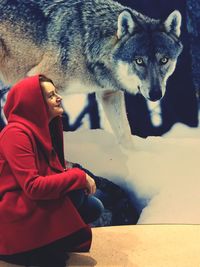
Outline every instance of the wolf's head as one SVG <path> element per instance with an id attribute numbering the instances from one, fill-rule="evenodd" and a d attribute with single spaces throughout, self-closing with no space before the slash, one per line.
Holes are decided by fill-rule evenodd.
<path id="1" fill-rule="evenodd" d="M 182 50 L 182 45 L 179 39 L 181 23 L 181 15 L 179 11 L 172 12 L 164 22 L 147 18 L 134 13 L 129 10 L 125 10 L 118 16 L 118 22 L 117 37 L 118 41 L 114 49 L 112 56 L 112 60 L 114 60 L 115 75 L 117 75 L 117 79 L 123 89 L 131 93 L 135 93 L 140 92 L 147 100 L 156 101 L 162 98 L 165 92 L 167 79 L 174 71 L 178 57 Z"/>

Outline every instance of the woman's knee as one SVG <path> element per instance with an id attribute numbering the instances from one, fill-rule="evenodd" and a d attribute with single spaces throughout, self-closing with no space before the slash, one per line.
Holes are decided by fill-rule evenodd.
<path id="1" fill-rule="evenodd" d="M 104 209 L 104 207 L 101 201 L 97 198 L 93 196 L 88 196 L 81 208 L 80 211 L 82 217 L 86 223 L 91 223 L 98 219 L 101 215 Z"/>
<path id="2" fill-rule="evenodd" d="M 91 206 L 94 208 L 91 208 L 95 211 L 96 211 L 97 216 L 99 213 L 99 217 L 100 217 L 104 209 L 104 207 L 102 203 L 99 199 L 94 196 L 89 196 L 90 201 L 89 199 L 90 202 L 91 200 Z"/>

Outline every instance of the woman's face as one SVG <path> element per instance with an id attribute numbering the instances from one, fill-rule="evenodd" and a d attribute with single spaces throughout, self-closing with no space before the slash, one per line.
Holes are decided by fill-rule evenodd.
<path id="1" fill-rule="evenodd" d="M 40 83 L 42 84 L 41 85 L 45 101 L 46 101 L 48 108 L 49 117 L 49 121 L 50 121 L 54 118 L 58 116 L 61 116 L 64 111 L 61 105 L 62 97 L 58 94 L 56 89 L 54 85 L 50 82 L 44 81 Z"/>

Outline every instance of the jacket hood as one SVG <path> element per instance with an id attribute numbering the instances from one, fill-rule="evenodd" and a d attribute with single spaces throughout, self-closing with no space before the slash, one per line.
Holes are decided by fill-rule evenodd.
<path id="1" fill-rule="evenodd" d="M 9 124 L 14 122 L 20 123 L 24 125 L 31 130 L 34 136 L 36 141 L 47 157 L 49 159 L 54 147 L 58 155 L 60 161 L 64 168 L 63 140 L 63 131 L 61 117 L 57 117 L 52 120 L 49 125 L 49 119 L 48 115 L 47 106 L 43 97 L 42 90 L 39 80 L 39 75 L 35 75 L 37 76 L 28 77 L 20 81 L 11 88 L 7 96 L 6 103 L 4 107 L 4 113 L 7 120 Z"/>

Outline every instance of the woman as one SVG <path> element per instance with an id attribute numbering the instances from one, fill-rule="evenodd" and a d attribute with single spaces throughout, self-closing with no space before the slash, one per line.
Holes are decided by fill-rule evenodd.
<path id="1" fill-rule="evenodd" d="M 3 129 L 0 135 L 0 255 L 0 259 L 7 262 L 23 265 L 31 265 L 49 267 L 58 267 L 65 266 L 66 252 L 73 251 L 89 251 L 91 244 L 91 229 L 87 224 L 96 219 L 101 213 L 103 209 L 101 202 L 91 195 L 97 190 L 94 180 L 82 170 L 78 168 L 66 168 L 63 150 L 63 136 L 61 118 L 63 111 L 61 104 L 62 99 L 58 94 L 52 81 L 46 77 L 37 75 L 32 77 L 25 78 L 11 88 L 8 94 L 6 103 L 4 107 L 4 112 L 8 122 L 7 126 Z"/>

